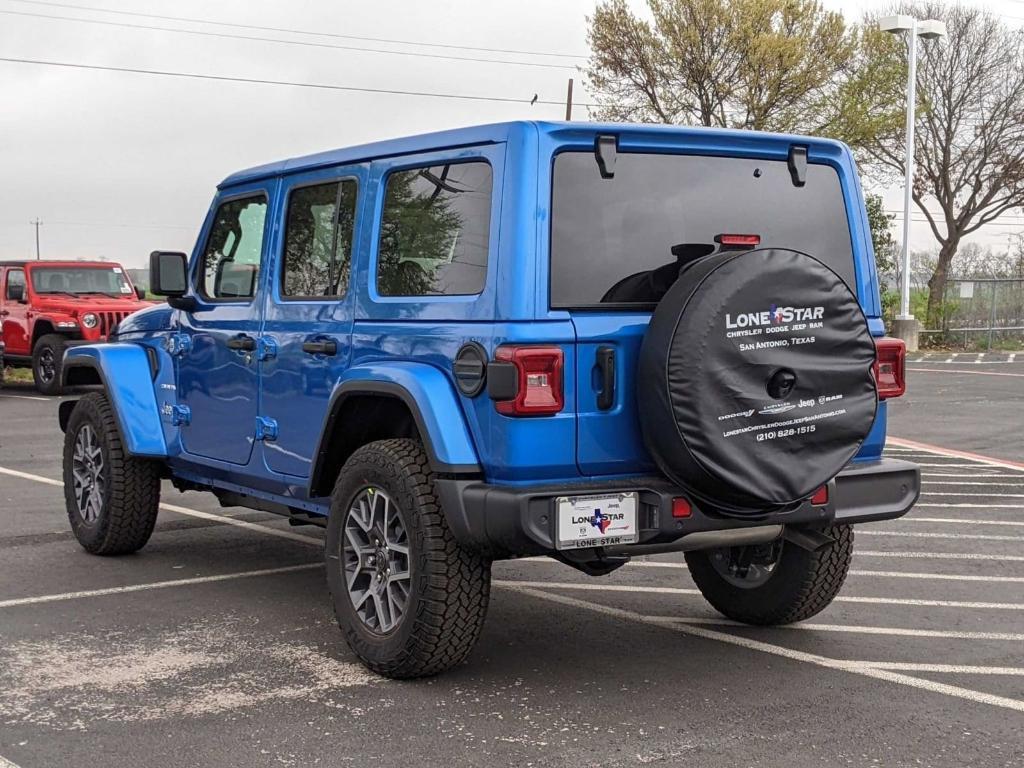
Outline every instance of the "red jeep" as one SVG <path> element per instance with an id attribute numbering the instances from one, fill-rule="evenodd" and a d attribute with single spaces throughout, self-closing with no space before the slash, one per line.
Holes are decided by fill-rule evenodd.
<path id="1" fill-rule="evenodd" d="M 0 319 L 5 347 L 4 358 L 7 365 L 24 366 L 31 364 L 36 388 L 44 394 L 58 394 L 60 387 L 60 371 L 65 347 L 77 343 L 104 341 L 112 328 L 126 316 L 151 304 L 143 301 L 143 291 L 134 287 L 124 269 L 118 264 L 109 262 L 53 261 L 0 261 Z"/>

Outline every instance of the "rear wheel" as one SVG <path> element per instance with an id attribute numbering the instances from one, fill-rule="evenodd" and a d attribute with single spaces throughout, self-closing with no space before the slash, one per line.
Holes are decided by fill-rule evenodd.
<path id="1" fill-rule="evenodd" d="M 105 395 L 91 392 L 78 401 L 69 419 L 65 436 L 63 467 L 66 508 L 72 530 L 82 547 L 94 555 L 116 555 L 134 552 L 146 544 L 154 528 L 159 506 L 160 476 L 158 463 L 129 456 L 123 446 L 113 410 Z"/>
<path id="2" fill-rule="evenodd" d="M 490 561 L 460 546 L 449 528 L 435 490 L 428 459 L 420 443 L 409 438 L 374 442 L 356 451 L 342 469 L 333 492 L 326 551 L 329 584 L 337 619 L 350 647 L 369 668 L 389 678 L 414 678 L 440 673 L 462 662 L 469 655 L 482 629 L 489 597 Z"/>
<path id="3" fill-rule="evenodd" d="M 42 394 L 53 395 L 59 394 L 61 387 L 61 372 L 66 338 L 58 334 L 48 334 L 41 337 L 37 342 L 33 350 L 32 360 L 33 376 L 36 389 Z"/>
<path id="4" fill-rule="evenodd" d="M 823 532 L 833 540 L 813 553 L 783 540 L 763 545 L 687 552 L 685 556 L 692 577 L 703 595 L 714 608 L 730 619 L 753 625 L 780 625 L 804 620 L 817 614 L 830 604 L 842 587 L 851 561 L 854 535 L 851 526 L 834 526 Z"/>

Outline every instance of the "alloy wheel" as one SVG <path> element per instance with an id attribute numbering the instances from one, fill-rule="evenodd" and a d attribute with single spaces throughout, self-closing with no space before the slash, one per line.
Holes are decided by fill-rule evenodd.
<path id="1" fill-rule="evenodd" d="M 105 468 L 102 450 L 93 427 L 87 423 L 82 426 L 76 437 L 72 460 L 73 488 L 79 515 L 87 524 L 94 524 L 98 519 L 104 503 Z"/>

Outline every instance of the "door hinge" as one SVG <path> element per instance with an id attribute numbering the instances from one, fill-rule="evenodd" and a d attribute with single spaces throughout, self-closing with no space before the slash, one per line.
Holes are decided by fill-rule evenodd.
<path id="1" fill-rule="evenodd" d="M 191 412 L 188 406 L 179 404 L 171 406 L 171 423 L 175 426 L 184 426 L 190 424 L 191 420 Z"/>
<path id="2" fill-rule="evenodd" d="M 275 441 L 278 436 L 278 425 L 276 421 L 268 417 L 260 416 L 256 416 L 256 440 Z"/>
<path id="3" fill-rule="evenodd" d="M 169 354 L 173 356 L 181 356 L 189 352 L 191 348 L 191 336 L 184 333 L 176 333 L 167 337 L 166 348 Z"/>
<path id="4" fill-rule="evenodd" d="M 257 340 L 257 360 L 263 361 L 277 357 L 278 347 L 276 342 L 272 337 L 262 336 Z"/>

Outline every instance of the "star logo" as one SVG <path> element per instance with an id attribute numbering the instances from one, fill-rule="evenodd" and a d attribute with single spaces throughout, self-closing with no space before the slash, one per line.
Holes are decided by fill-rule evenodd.
<path id="1" fill-rule="evenodd" d="M 602 534 L 606 533 L 607 528 L 611 525 L 611 521 L 602 513 L 600 509 L 595 509 L 594 515 L 590 520 L 591 525 L 599 529 Z"/>

